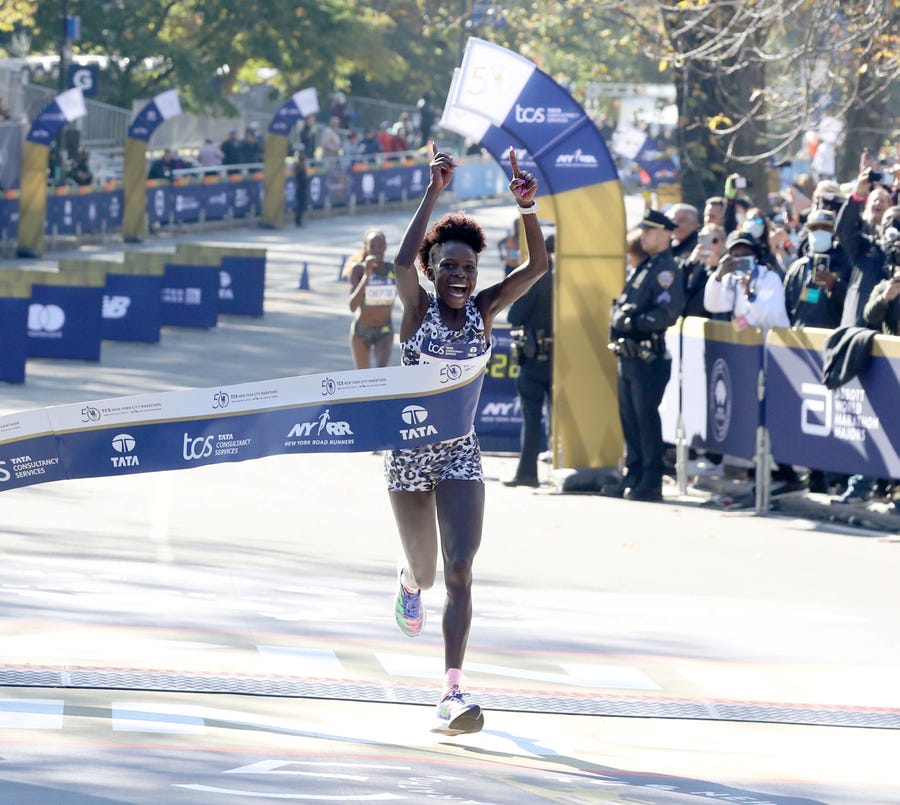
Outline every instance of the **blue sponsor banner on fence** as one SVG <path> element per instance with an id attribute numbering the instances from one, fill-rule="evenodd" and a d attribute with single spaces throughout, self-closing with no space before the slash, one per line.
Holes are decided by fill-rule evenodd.
<path id="1" fill-rule="evenodd" d="M 823 345 L 829 331 L 808 329 L 801 331 L 772 331 L 767 339 L 767 399 L 772 400 L 767 407 L 767 421 L 774 459 L 778 462 L 847 474 L 857 473 L 875 477 L 900 478 L 900 420 L 897 415 L 900 383 L 900 338 L 876 336 L 869 365 L 862 374 L 836 389 L 829 389 L 822 383 Z"/>
<path id="2" fill-rule="evenodd" d="M 167 223 L 173 214 L 174 207 L 172 194 L 170 186 L 161 186 L 149 187 L 146 190 L 146 206 L 148 221 L 151 224 Z"/>
<path id="3" fill-rule="evenodd" d="M 160 340 L 161 315 L 163 277 L 156 275 L 136 275 L 107 273 L 103 297 L 101 334 L 103 339 L 155 343 Z"/>
<path id="4" fill-rule="evenodd" d="M 0 381 L 15 383 L 22 383 L 25 379 L 28 314 L 29 300 L 25 298 L 0 298 L 0 355 Z"/>
<path id="5" fill-rule="evenodd" d="M 0 198 L 0 240 L 12 240 L 16 238 L 18 233 L 19 211 L 19 199 L 17 198 Z"/>
<path id="6" fill-rule="evenodd" d="M 33 284 L 27 319 L 27 356 L 32 357 L 42 357 L 76 359 L 96 361 L 100 359 L 102 299 L 104 289 L 97 287 Z"/>
<path id="7" fill-rule="evenodd" d="M 515 382 L 519 368 L 511 359 L 511 341 L 509 326 L 495 325 L 492 331 L 492 348 L 491 357 L 485 372 L 485 377 L 475 421 L 475 429 L 484 450 L 499 452 L 518 452 L 520 447 L 520 437 L 522 422 L 522 413 Z"/>
<path id="8" fill-rule="evenodd" d="M 222 387 L 108 399 L 49 408 L 0 417 L 0 490 L 42 481 L 105 476 L 178 469 L 292 453 L 356 452 L 421 446 L 461 436 L 471 430 L 487 355 L 457 363 L 454 381 L 441 366 L 396 367 L 296 377 Z"/>
<path id="9" fill-rule="evenodd" d="M 266 257 L 232 256 L 222 256 L 219 272 L 220 283 L 219 292 L 219 312 L 228 314 L 262 316 L 264 312 L 264 294 Z"/>
<path id="10" fill-rule="evenodd" d="M 161 290 L 161 325 L 166 326 L 203 327 L 210 328 L 216 326 L 219 307 L 218 301 L 220 282 L 218 267 L 166 263 Z"/>
<path id="11" fill-rule="evenodd" d="M 756 431 L 761 422 L 761 411 L 758 396 L 758 386 L 763 357 L 762 332 L 754 328 L 738 331 L 731 323 L 688 317 L 683 321 L 681 356 L 684 381 L 682 389 L 682 410 L 686 439 L 688 446 L 729 454 L 751 460 L 756 453 Z"/>

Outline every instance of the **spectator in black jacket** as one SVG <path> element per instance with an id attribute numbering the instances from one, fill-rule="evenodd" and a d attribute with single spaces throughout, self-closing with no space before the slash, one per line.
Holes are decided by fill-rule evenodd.
<path id="1" fill-rule="evenodd" d="M 805 326 L 832 329 L 840 325 L 850 268 L 845 255 L 838 247 L 834 240 L 834 215 L 830 210 L 818 209 L 810 212 L 807 221 L 807 252 L 791 264 L 784 281 L 786 309 L 792 326 Z"/>
<path id="2" fill-rule="evenodd" d="M 841 247 L 844 251 L 852 267 L 840 326 L 866 326 L 864 308 L 876 284 L 885 277 L 884 269 L 885 257 L 879 241 L 882 233 L 882 220 L 886 211 L 890 206 L 890 195 L 885 188 L 871 182 L 871 168 L 865 167 L 859 175 L 855 191 L 846 201 L 837 217 L 836 232 Z"/>
<path id="3" fill-rule="evenodd" d="M 677 203 L 668 209 L 666 215 L 676 224 L 676 228 L 673 232 L 673 244 L 671 248 L 672 254 L 681 269 L 688 260 L 697 244 L 697 233 L 700 227 L 700 217 L 697 208 L 685 203 Z"/>

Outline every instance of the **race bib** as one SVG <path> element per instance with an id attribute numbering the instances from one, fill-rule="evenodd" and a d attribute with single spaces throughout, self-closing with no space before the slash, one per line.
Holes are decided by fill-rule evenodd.
<path id="1" fill-rule="evenodd" d="M 374 281 L 371 276 L 365 290 L 364 298 L 366 306 L 383 306 L 392 305 L 396 297 L 396 285 L 394 282 Z"/>

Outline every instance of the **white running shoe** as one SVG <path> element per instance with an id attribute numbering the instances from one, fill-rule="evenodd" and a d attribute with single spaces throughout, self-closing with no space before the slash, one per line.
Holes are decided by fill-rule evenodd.
<path id="1" fill-rule="evenodd" d="M 454 735 L 481 732 L 484 722 L 483 713 L 479 705 L 467 701 L 469 694 L 460 691 L 458 687 L 453 687 L 449 693 L 444 696 L 437 706 L 436 711 L 436 722 L 431 731 L 447 735 Z"/>

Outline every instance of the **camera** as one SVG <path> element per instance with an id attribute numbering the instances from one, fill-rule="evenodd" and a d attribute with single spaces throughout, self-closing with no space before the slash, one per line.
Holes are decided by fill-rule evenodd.
<path id="1" fill-rule="evenodd" d="M 874 184 L 883 184 L 884 178 L 883 172 L 877 171 L 870 171 L 868 177 L 869 181 Z"/>

